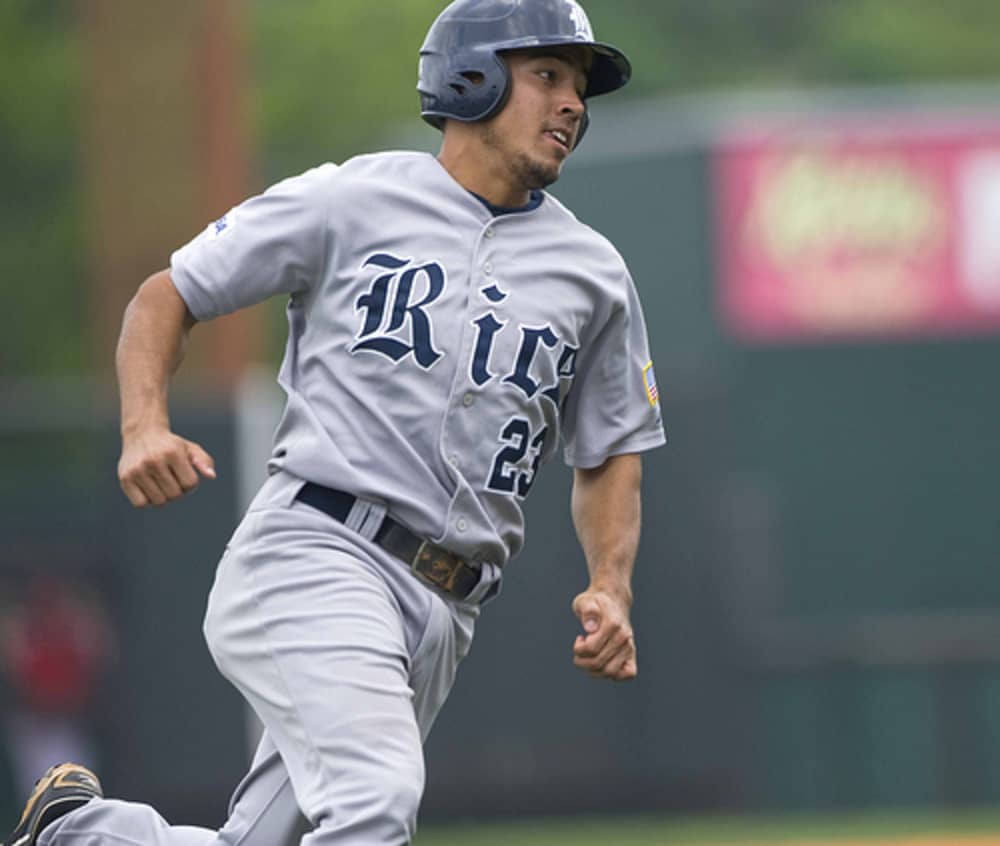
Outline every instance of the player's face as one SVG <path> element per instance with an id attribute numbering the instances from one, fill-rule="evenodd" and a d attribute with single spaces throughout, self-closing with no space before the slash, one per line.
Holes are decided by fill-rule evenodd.
<path id="1" fill-rule="evenodd" d="M 583 96 L 586 86 L 590 52 L 583 47 L 564 46 L 535 50 L 516 51 L 505 54 L 511 76 L 511 91 L 507 104 L 496 117 L 481 124 L 484 143 L 501 157 L 515 184 L 527 190 L 542 189 L 557 180 L 564 162 L 574 147 L 585 111 Z"/>

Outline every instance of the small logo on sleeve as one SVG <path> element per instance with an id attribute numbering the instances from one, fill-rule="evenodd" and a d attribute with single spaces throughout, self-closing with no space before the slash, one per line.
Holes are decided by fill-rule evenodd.
<path id="1" fill-rule="evenodd" d="M 207 231 L 209 239 L 214 240 L 220 237 L 224 234 L 232 230 L 236 222 L 235 211 L 231 210 L 220 218 L 209 225 Z"/>
<path id="2" fill-rule="evenodd" d="M 652 362 L 649 362 L 643 369 L 643 380 L 647 397 L 651 406 L 656 407 L 659 402 L 659 396 Z"/>

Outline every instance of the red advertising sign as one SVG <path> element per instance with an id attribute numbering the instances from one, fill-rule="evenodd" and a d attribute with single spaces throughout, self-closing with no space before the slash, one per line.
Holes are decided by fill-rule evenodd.
<path id="1" fill-rule="evenodd" d="M 719 146 L 715 160 L 720 301 L 725 324 L 740 338 L 762 341 L 868 336 L 971 333 L 1000 330 L 1000 125 L 984 128 L 883 126 L 856 121 L 735 136 Z"/>

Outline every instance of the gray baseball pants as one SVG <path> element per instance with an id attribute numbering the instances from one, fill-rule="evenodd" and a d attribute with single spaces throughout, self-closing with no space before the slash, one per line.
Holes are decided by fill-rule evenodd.
<path id="1" fill-rule="evenodd" d="M 303 846 L 400 846 L 411 841 L 424 782 L 422 744 L 451 687 L 457 666 L 469 649 L 481 597 L 500 574 L 489 566 L 481 584 L 465 602 L 447 599 L 418 581 L 403 564 L 368 541 L 380 525 L 360 502 L 347 521 L 356 531 L 294 499 L 302 481 L 280 472 L 267 480 L 223 554 L 208 604 L 204 633 L 219 670 L 241 691 L 266 728 L 250 772 L 234 793 L 227 824 L 219 831 L 169 825 L 151 806 L 112 800 L 95 800 L 46 827 L 38 841 L 43 846 L 281 846 L 297 842 L 301 810 L 312 828 L 300 839 Z"/>

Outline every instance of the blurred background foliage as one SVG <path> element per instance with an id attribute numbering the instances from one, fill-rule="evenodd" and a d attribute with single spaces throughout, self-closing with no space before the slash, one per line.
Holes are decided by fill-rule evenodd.
<path id="1" fill-rule="evenodd" d="M 591 0 L 586 5 L 599 37 L 625 48 L 635 62 L 635 80 L 623 97 L 700 93 L 719 89 L 980 80 L 1000 77 L 1000 58 L 995 35 L 1000 29 L 1000 4 L 986 0 L 810 0 Z M 0 339 L 0 376 L 65 375 L 90 370 L 86 339 L 86 261 L 80 201 L 81 86 L 85 84 L 77 7 L 69 0 L 1 0 L 0 17 L 0 305 L 9 318 Z M 339 160 L 384 142 L 394 128 L 414 119 L 416 51 L 442 0 L 285 0 L 247 0 L 245 20 L 249 51 L 249 81 L 258 187 L 324 160 Z"/>
<path id="2" fill-rule="evenodd" d="M 77 370 L 81 365 L 84 330 L 79 317 L 85 297 L 82 227 L 78 210 L 78 115 L 74 109 L 79 79 L 78 47 L 72 10 L 65 2 L 34 0 L 3 0 L 0 4 L 0 281 L 0 308 L 7 317 L 0 339 L 0 375 L 12 376 Z"/>

